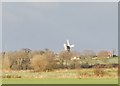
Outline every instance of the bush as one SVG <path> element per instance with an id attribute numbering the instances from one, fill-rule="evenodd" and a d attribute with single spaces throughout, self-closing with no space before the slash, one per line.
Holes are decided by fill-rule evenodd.
<path id="1" fill-rule="evenodd" d="M 5 70 L 10 70 L 10 63 L 9 59 L 7 55 L 5 55 L 3 59 L 3 63 L 2 61 L 3 65 L 2 63 L 2 69 Z"/>
<path id="2" fill-rule="evenodd" d="M 93 76 L 92 72 L 88 69 L 83 70 L 85 69 L 79 69 L 77 75 L 78 80 L 79 79 L 84 78 L 89 78 Z M 88 73 L 88 71 L 89 71 L 89 72 Z"/>
<path id="3" fill-rule="evenodd" d="M 31 60 L 31 65 L 35 71 L 50 71 L 54 69 L 56 65 L 56 61 L 54 59 L 55 56 L 54 53 L 48 51 L 43 54 L 41 56 L 40 54 L 33 56 L 33 58 Z"/>
<path id="4" fill-rule="evenodd" d="M 31 60 L 31 65 L 35 71 L 44 71 L 48 63 L 44 55 L 35 55 Z"/>
<path id="5" fill-rule="evenodd" d="M 105 74 L 105 73 L 104 69 L 99 67 L 100 66 L 96 66 L 95 68 L 94 66 L 94 74 L 97 76 L 101 76 L 102 78 Z"/>
<path id="6" fill-rule="evenodd" d="M 86 64 L 82 64 L 81 67 L 82 68 L 92 68 L 93 66 L 88 64 L 87 62 Z"/>

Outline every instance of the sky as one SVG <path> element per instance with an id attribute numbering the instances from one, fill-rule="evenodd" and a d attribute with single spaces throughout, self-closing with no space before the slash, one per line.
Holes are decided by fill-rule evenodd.
<path id="1" fill-rule="evenodd" d="M 70 43 L 75 45 L 76 46 L 72 49 L 78 51 L 82 51 L 87 49 L 96 51 L 105 50 L 110 50 L 110 51 L 114 49 L 117 50 L 118 48 L 118 10 L 117 3 L 109 2 L 8 2 L 2 4 L 2 42 L 3 50 L 13 50 L 11 51 L 19 50 L 23 48 L 28 48 L 32 50 L 42 50 L 47 48 L 56 52 L 62 51 L 64 49 L 63 46 L 67 39 L 71 42 Z"/>

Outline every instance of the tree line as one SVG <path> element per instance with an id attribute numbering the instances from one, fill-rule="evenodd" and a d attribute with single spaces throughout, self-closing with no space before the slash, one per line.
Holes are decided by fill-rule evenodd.
<path id="1" fill-rule="evenodd" d="M 56 53 L 48 49 L 42 50 L 33 51 L 29 49 L 25 48 L 27 49 L 22 49 L 18 51 L 1 52 L 1 56 L 0 60 L 2 61 L 2 66 L 3 70 L 26 70 L 43 71 L 50 71 L 56 69 L 63 69 L 67 68 L 71 69 L 82 68 L 91 68 L 96 65 L 99 65 L 97 64 L 92 65 L 88 62 L 92 59 L 97 57 L 98 58 L 108 58 L 108 57 L 110 58 L 115 57 L 109 52 L 104 50 L 97 53 L 97 55 L 94 51 L 90 50 L 85 50 L 81 53 L 76 51 L 67 52 L 69 51 L 62 51 L 58 53 Z M 117 65 L 115 65 L 115 64 L 111 66 L 113 67 Z"/>

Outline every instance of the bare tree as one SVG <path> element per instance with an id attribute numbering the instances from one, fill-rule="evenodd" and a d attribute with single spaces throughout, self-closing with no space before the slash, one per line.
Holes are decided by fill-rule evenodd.
<path id="1" fill-rule="evenodd" d="M 2 61 L 3 65 L 2 63 L 2 69 L 5 70 L 10 70 L 10 62 L 8 56 L 9 55 L 5 52 L 4 51 L 3 63 Z"/>
<path id="2" fill-rule="evenodd" d="M 56 64 L 55 59 L 54 61 L 55 57 L 55 54 L 51 51 L 45 51 L 45 53 L 41 55 L 40 54 L 33 56 L 33 58 L 31 60 L 31 65 L 34 69 L 36 71 L 44 71 L 49 70 L 47 71 L 53 70 Z"/>
<path id="3" fill-rule="evenodd" d="M 31 60 L 31 65 L 35 71 L 44 71 L 48 63 L 45 56 L 43 55 L 35 55 Z"/>
<path id="4" fill-rule="evenodd" d="M 104 50 L 103 50 L 99 52 L 98 52 L 97 56 L 100 57 L 111 57 L 112 55 L 113 54 L 108 51 Z"/>
<path id="5" fill-rule="evenodd" d="M 72 57 L 72 53 L 67 51 L 62 51 L 62 53 L 61 51 L 59 55 L 60 63 L 64 68 L 64 64 L 66 68 L 68 64 L 68 62 L 71 58 Z"/>

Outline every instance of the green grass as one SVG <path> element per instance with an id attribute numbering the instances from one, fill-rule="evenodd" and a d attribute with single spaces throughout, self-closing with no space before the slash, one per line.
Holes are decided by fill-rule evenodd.
<path id="1" fill-rule="evenodd" d="M 118 82 L 118 80 L 116 79 L 92 79 L 88 78 L 90 79 L 3 79 L 2 83 L 5 84 L 117 84 Z"/>

